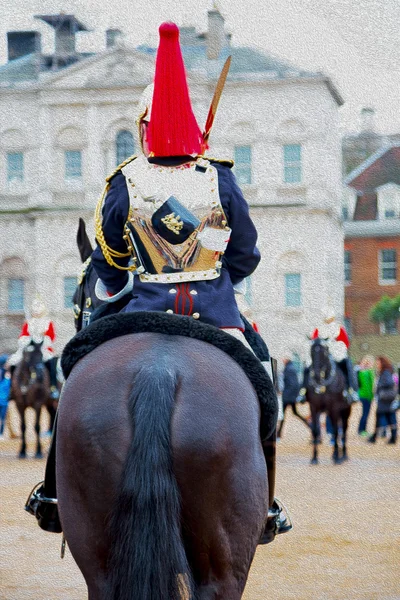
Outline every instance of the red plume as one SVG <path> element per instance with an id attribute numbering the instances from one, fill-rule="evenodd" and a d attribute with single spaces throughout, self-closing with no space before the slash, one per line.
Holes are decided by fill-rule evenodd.
<path id="1" fill-rule="evenodd" d="M 173 156 L 199 154 L 202 147 L 203 138 L 192 109 L 186 78 L 185 69 L 179 41 L 179 28 L 174 23 L 166 22 L 159 27 L 160 40 L 156 60 L 153 97 L 151 109 L 151 115 L 147 135 L 149 152 L 156 156 Z"/>

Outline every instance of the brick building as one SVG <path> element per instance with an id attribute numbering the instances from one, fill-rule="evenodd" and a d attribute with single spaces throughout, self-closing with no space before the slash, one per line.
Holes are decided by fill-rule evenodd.
<path id="1" fill-rule="evenodd" d="M 382 324 L 378 325 L 369 321 L 369 310 L 384 294 L 393 297 L 400 294 L 400 272 L 399 268 L 400 250 L 400 144 L 382 147 L 348 175 L 345 180 L 347 196 L 344 209 L 346 219 L 345 226 L 345 311 L 348 325 L 352 333 L 355 350 L 370 350 L 375 346 L 372 338 L 366 340 L 365 336 L 379 336 L 399 333 L 400 318 L 388 332 Z M 394 352 L 393 358 L 400 359 L 400 347 L 398 353 Z"/>

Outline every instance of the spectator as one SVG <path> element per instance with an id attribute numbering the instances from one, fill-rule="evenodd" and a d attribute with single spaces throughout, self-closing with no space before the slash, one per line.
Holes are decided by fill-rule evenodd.
<path id="1" fill-rule="evenodd" d="M 282 393 L 283 413 L 283 418 L 279 426 L 278 435 L 277 433 L 279 439 L 281 437 L 284 421 L 285 410 L 290 406 L 294 415 L 298 417 L 309 429 L 309 425 L 306 419 L 298 413 L 296 403 L 300 388 L 296 370 L 291 360 L 287 355 L 283 359 L 284 368 L 283 373 L 283 389 Z"/>
<path id="2" fill-rule="evenodd" d="M 358 392 L 359 397 L 362 404 L 362 416 L 361 416 L 358 428 L 358 434 L 364 437 L 368 435 L 367 430 L 367 423 L 372 401 L 374 396 L 374 381 L 375 377 L 373 368 L 374 364 L 374 359 L 372 356 L 366 355 L 361 360 L 357 375 L 358 375 L 358 383 L 359 387 Z"/>
<path id="3" fill-rule="evenodd" d="M 391 436 L 387 444 L 395 444 L 397 440 L 397 425 L 396 414 L 394 406 L 394 402 L 397 394 L 393 377 L 393 367 L 389 360 L 385 357 L 379 356 L 376 360 L 377 373 L 379 377 L 376 390 L 377 407 L 376 414 L 376 420 L 375 433 L 367 440 L 371 443 L 375 443 L 380 431 L 388 425 L 391 431 Z"/>
<path id="4" fill-rule="evenodd" d="M 11 384 L 11 377 L 9 371 L 5 369 L 5 364 L 7 360 L 7 356 L 3 355 L 0 358 L 0 440 L 4 439 L 4 428 L 6 420 L 9 399 Z"/>

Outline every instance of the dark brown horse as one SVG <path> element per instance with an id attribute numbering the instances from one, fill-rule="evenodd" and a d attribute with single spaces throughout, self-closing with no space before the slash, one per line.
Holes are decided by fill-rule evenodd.
<path id="1" fill-rule="evenodd" d="M 235 361 L 215 347 L 195 339 L 154 333 L 141 333 L 113 339 L 96 348 L 76 364 L 63 387 L 58 416 L 57 447 L 57 488 L 60 518 L 68 545 L 87 583 L 90 600 L 233 600 L 241 599 L 249 570 L 268 511 L 268 488 L 266 466 L 259 435 L 260 412 L 258 399 L 250 381 Z"/>
<path id="2" fill-rule="evenodd" d="M 50 380 L 48 372 L 43 362 L 42 347 L 42 342 L 37 343 L 32 341 L 24 350 L 22 359 L 15 369 L 12 378 L 12 398 L 14 399 L 21 418 L 21 434 L 22 440 L 19 454 L 19 458 L 26 458 L 26 431 L 25 412 L 28 407 L 32 407 L 36 413 L 35 426 L 35 430 L 37 438 L 35 458 L 43 458 L 40 437 L 40 418 L 42 405 L 51 410 L 54 401 L 50 397 Z"/>
<path id="3" fill-rule="evenodd" d="M 346 442 L 348 423 L 351 411 L 351 407 L 343 394 L 346 388 L 346 381 L 343 373 L 330 356 L 328 346 L 324 341 L 318 338 L 313 341 L 311 348 L 311 356 L 312 362 L 309 374 L 306 396 L 310 406 L 312 420 L 313 452 L 311 464 L 318 464 L 318 446 L 320 435 L 320 416 L 323 411 L 330 417 L 332 423 L 334 447 L 332 459 L 334 463 L 338 464 L 348 459 Z M 339 432 L 339 426 L 342 431 L 342 452 L 341 456 L 338 442 Z"/>

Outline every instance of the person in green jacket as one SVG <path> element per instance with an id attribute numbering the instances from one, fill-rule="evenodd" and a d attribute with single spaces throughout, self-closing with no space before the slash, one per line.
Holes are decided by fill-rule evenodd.
<path id="1" fill-rule="evenodd" d="M 358 372 L 358 383 L 359 387 L 358 392 L 359 398 L 362 405 L 362 416 L 361 416 L 358 428 L 358 434 L 364 437 L 368 435 L 367 430 L 367 423 L 372 401 L 374 396 L 374 380 L 375 376 L 374 371 L 374 358 L 369 355 L 365 355 L 360 362 L 360 368 Z"/>

